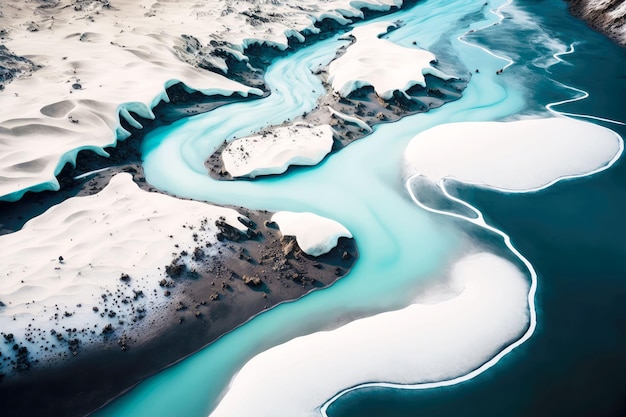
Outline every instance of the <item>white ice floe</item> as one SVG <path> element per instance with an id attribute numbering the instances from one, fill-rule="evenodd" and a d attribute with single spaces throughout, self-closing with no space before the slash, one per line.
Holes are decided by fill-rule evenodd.
<path id="1" fill-rule="evenodd" d="M 398 311 L 389 312 L 354 321 L 333 331 L 321 332 L 294 339 L 260 354 L 249 361 L 234 378 L 229 389 L 210 417 L 246 417 L 252 415 L 263 417 L 307 417 L 320 415 L 320 406 L 337 393 L 363 383 L 375 381 L 411 384 L 448 380 L 465 374 L 480 366 L 523 332 L 528 324 L 528 283 L 524 275 L 510 262 L 489 253 L 479 253 L 464 257 L 455 264 L 446 282 L 448 294 L 442 302 L 439 289 L 432 300 L 422 296 L 419 302 Z"/>
<path id="2" fill-rule="evenodd" d="M 546 187 L 561 179 L 589 174 L 607 167 L 621 154 L 623 147 L 622 139 L 612 130 L 590 123 L 562 117 L 541 119 L 530 119 L 511 122 L 471 122 L 443 124 L 420 133 L 407 146 L 405 155 L 411 170 L 437 183 L 446 178 L 452 178 L 468 183 L 509 191 L 528 191 Z"/>
<path id="3" fill-rule="evenodd" d="M 333 220 L 308 212 L 303 212 L 299 213 L 295 212 L 282 211 L 274 214 L 271 219 L 277 224 L 283 236 L 295 236 L 298 246 L 307 254 L 313 256 L 319 256 L 329 252 L 336 246 L 339 238 L 344 237 L 351 238 L 352 234 L 341 224 Z"/>
<path id="4" fill-rule="evenodd" d="M 333 130 L 329 125 L 315 126 L 304 124 L 295 124 L 293 125 L 276 128 L 263 134 L 237 139 L 228 144 L 222 153 L 222 159 L 226 170 L 232 177 L 248 177 L 252 178 L 263 175 L 279 174 L 285 172 L 290 165 L 316 165 L 331 151 L 333 144 Z"/>
<path id="5" fill-rule="evenodd" d="M 70 353 L 50 333 L 51 329 L 77 328 L 82 347 L 102 342 L 102 330 L 108 322 L 122 332 L 131 324 L 137 333 L 159 329 L 159 305 L 165 303 L 164 289 L 158 283 L 166 277 L 165 268 L 175 257 L 190 270 L 198 267 L 193 250 L 201 250 L 206 257 L 215 255 L 218 247 L 216 220 L 222 220 L 243 232 L 248 229 L 237 219 L 242 216 L 235 210 L 139 190 L 129 174 L 117 174 L 105 189 L 94 195 L 68 199 L 26 223 L 20 231 L 0 237 L 0 302 L 0 332 L 13 333 L 16 343 L 23 343 L 26 337 L 31 337 L 35 344 L 27 343 L 33 359 L 58 355 L 56 350 L 48 349 L 50 340 L 65 354 Z M 126 273 L 129 279 L 119 279 Z M 4 350 L 3 356 L 12 353 Z M 139 315 L 146 317 L 137 321 Z"/>
<path id="6" fill-rule="evenodd" d="M 453 78 L 432 67 L 431 63 L 437 60 L 435 55 L 423 49 L 403 47 L 385 39 L 380 39 L 379 36 L 386 33 L 389 27 L 393 27 L 394 23 L 382 22 L 356 27 L 351 33 L 356 39 L 355 43 L 349 46 L 345 54 L 329 64 L 329 80 L 334 90 L 344 97 L 348 96 L 352 92 L 364 86 L 372 86 L 378 95 L 384 99 L 392 99 L 394 91 L 404 92 L 414 86 L 419 85 L 425 87 L 425 75 L 430 74 L 443 79 L 449 79 Z"/>
<path id="7" fill-rule="evenodd" d="M 17 200 L 28 190 L 58 189 L 56 175 L 66 162 L 73 162 L 79 150 L 89 149 L 104 155 L 102 148 L 115 144 L 117 139 L 127 137 L 118 121 L 118 113 L 136 127 L 140 124 L 133 120 L 129 111 L 152 119 L 152 108 L 162 100 L 168 100 L 164 89 L 180 81 L 190 88 L 208 94 L 230 95 L 236 92 L 242 95 L 261 94 L 258 89 L 251 88 L 199 67 L 210 67 L 226 71 L 225 55 L 244 60 L 243 49 L 253 43 L 265 43 L 283 49 L 288 48 L 288 37 L 302 39 L 304 34 L 315 31 L 314 24 L 325 17 L 345 23 L 351 21 L 343 16 L 362 17 L 361 7 L 383 10 L 402 5 L 401 0 L 373 0 L 354 3 L 349 0 L 282 2 L 265 2 L 262 8 L 252 2 L 235 2 L 224 0 L 139 1 L 129 0 L 78 3 L 62 0 L 48 3 L 6 1 L 0 2 L 0 26 L 7 31 L 1 42 L 15 55 L 29 58 L 39 69 L 8 83 L 0 94 L 0 200 Z"/>

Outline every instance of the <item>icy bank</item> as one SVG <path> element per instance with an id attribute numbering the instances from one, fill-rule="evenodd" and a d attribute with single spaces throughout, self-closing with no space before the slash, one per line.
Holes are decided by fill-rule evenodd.
<path id="1" fill-rule="evenodd" d="M 372 86 L 378 95 L 384 99 L 392 99 L 394 91 L 404 92 L 415 85 L 426 86 L 424 75 L 430 74 L 443 79 L 449 79 L 453 78 L 432 67 L 431 63 L 437 60 L 435 55 L 428 51 L 421 49 L 404 47 L 379 37 L 387 32 L 389 27 L 393 27 L 394 23 L 380 22 L 373 24 L 365 25 L 355 29 L 349 33 L 356 38 L 356 42 L 349 46 L 345 54 L 329 64 L 329 80 L 334 90 L 345 98 L 352 92 L 364 86 Z"/>
<path id="2" fill-rule="evenodd" d="M 294 236 L 300 248 L 307 254 L 313 256 L 319 256 L 327 253 L 335 247 L 340 237 L 352 238 L 352 234 L 341 224 L 333 220 L 309 212 L 299 213 L 282 211 L 276 213 L 272 216 L 272 220 L 277 224 L 283 236 Z"/>
<path id="3" fill-rule="evenodd" d="M 404 309 L 354 321 L 334 331 L 320 332 L 295 339 L 264 352 L 251 359 L 234 378 L 227 393 L 211 416 L 216 417 L 226 416 L 230 417 L 247 416 L 299 417 L 320 415 L 319 407 L 337 393 L 362 383 L 376 381 L 415 384 L 447 380 L 463 375 L 480 366 L 523 332 L 528 323 L 528 284 L 522 273 L 508 261 L 487 252 L 465 256 L 455 264 L 449 276 L 444 281 L 446 296 L 442 297 L 441 287 L 435 293 Z"/>
<path id="4" fill-rule="evenodd" d="M 232 177 L 247 177 L 252 178 L 263 175 L 280 174 L 286 171 L 289 166 L 296 165 L 316 165 L 331 151 L 333 144 L 333 131 L 329 125 L 315 126 L 304 124 L 295 124 L 295 125 L 276 128 L 262 134 L 237 139 L 227 145 L 222 154 L 225 169 Z"/>
<path id="5" fill-rule="evenodd" d="M 119 329 L 119 334 L 132 327 L 137 335 L 157 330 L 161 322 L 159 308 L 167 300 L 161 280 L 168 278 L 167 267 L 178 252 L 187 252 L 178 262 L 191 272 L 197 267 L 198 250 L 202 252 L 202 258 L 217 255 L 219 247 L 215 222 L 220 220 L 243 232 L 248 230 L 237 218 L 244 217 L 234 210 L 142 191 L 133 183 L 130 174 L 118 174 L 104 190 L 92 196 L 71 198 L 26 223 L 20 231 L 0 237 L 0 263 L 2 267 L 0 285 L 0 329 L 4 335 L 10 334 L 15 343 L 28 345 L 30 360 L 48 360 L 69 355 L 72 350 L 105 343 L 107 330 Z M 11 346 L 1 344 L 2 358 L 11 358 Z M 63 328 L 75 330 L 59 338 L 54 334 Z M 0 370 L 10 371 L 12 367 L 5 361 L 0 363 Z M 80 340 L 68 349 L 67 341 L 74 338 Z"/>
<path id="6" fill-rule="evenodd" d="M 137 126 L 129 111 L 149 119 L 153 117 L 151 109 L 162 100 L 168 100 L 164 90 L 178 81 L 207 95 L 260 94 L 260 90 L 242 85 L 203 68 L 226 71 L 226 56 L 245 61 L 244 49 L 251 44 L 268 44 L 286 50 L 290 37 L 303 40 L 306 33 L 318 31 L 314 23 L 327 18 L 346 25 L 351 19 L 364 17 L 361 8 L 384 10 L 401 6 L 401 0 L 376 0 L 357 2 L 338 0 L 322 3 L 311 0 L 291 4 L 271 2 L 261 7 L 248 2 L 182 0 L 178 2 L 157 1 L 149 3 L 121 0 L 114 2 L 28 2 L 24 3 L 4 2 L 0 3 L 0 26 L 4 31 L 2 43 L 17 56 L 28 58 L 38 69 L 7 84 L 0 94 L 0 200 L 17 200 L 28 190 L 59 189 L 55 177 L 66 162 L 73 162 L 78 151 L 85 149 L 104 154 L 103 148 L 112 145 L 128 134 L 119 127 L 118 114 Z"/>
<path id="7" fill-rule="evenodd" d="M 562 117 L 543 119 L 532 119 L 509 122 L 473 122 L 442 124 L 416 135 L 406 148 L 405 155 L 411 170 L 437 183 L 446 178 L 457 179 L 466 183 L 486 186 L 508 191 L 528 191 L 546 187 L 561 179 L 589 174 L 608 167 L 623 151 L 623 140 L 612 130 L 590 123 Z"/>

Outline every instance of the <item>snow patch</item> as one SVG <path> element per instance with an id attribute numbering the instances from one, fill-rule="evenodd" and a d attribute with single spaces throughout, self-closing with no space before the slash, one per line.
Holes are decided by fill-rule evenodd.
<path id="1" fill-rule="evenodd" d="M 247 177 L 252 178 L 263 175 L 280 174 L 286 171 L 290 165 L 316 165 L 331 151 L 333 144 L 333 130 L 329 125 L 315 126 L 304 124 L 295 124 L 293 125 L 276 128 L 271 131 L 258 135 L 237 139 L 228 144 L 222 153 L 222 159 L 226 170 L 232 177 Z"/>
<path id="2" fill-rule="evenodd" d="M 282 211 L 276 213 L 272 216 L 271 220 L 278 224 L 280 230 L 283 236 L 295 236 L 297 242 L 302 251 L 311 256 L 319 256 L 329 252 L 336 246 L 339 238 L 342 237 L 352 238 L 352 234 L 341 224 L 333 220 L 308 212 L 297 213 L 295 212 Z"/>
<path id="3" fill-rule="evenodd" d="M 327 108 L 331 114 L 331 115 L 335 117 L 343 120 L 349 123 L 352 123 L 358 126 L 368 132 L 372 132 L 373 130 L 366 122 L 355 116 L 352 116 L 336 110 L 330 106 L 327 106 Z"/>
<path id="4" fill-rule="evenodd" d="M 407 48 L 396 44 L 388 40 L 378 37 L 388 32 L 388 28 L 396 26 L 388 22 L 378 22 L 356 28 L 350 33 L 356 38 L 356 42 L 349 46 L 345 54 L 329 64 L 329 82 L 332 86 L 333 90 L 343 97 L 347 97 L 352 92 L 364 86 L 373 86 L 378 96 L 384 99 L 391 99 L 395 91 L 404 92 L 415 85 L 426 86 L 424 75 L 430 74 L 446 80 L 455 78 L 444 74 L 430 65 L 436 60 L 435 55 L 428 51 L 415 48 Z"/>

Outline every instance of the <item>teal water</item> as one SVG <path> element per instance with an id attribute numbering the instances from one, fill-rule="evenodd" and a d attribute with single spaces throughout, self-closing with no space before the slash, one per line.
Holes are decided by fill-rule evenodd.
<path id="1" fill-rule="evenodd" d="M 148 136 L 144 144 L 144 167 L 148 181 L 157 187 L 183 197 L 268 210 L 312 211 L 339 221 L 349 228 L 357 240 L 361 256 L 352 272 L 330 288 L 313 293 L 296 302 L 284 304 L 262 314 L 208 347 L 144 382 L 99 412 L 97 416 L 206 416 L 215 405 L 231 378 L 247 359 L 259 352 L 296 336 L 323 329 L 333 328 L 353 318 L 401 307 L 413 298 L 421 281 L 444 270 L 468 242 L 466 235 L 455 223 L 442 220 L 416 207 L 403 188 L 403 152 L 409 140 L 416 134 L 437 124 L 460 121 L 498 120 L 520 114 L 545 114 L 544 104 L 571 96 L 571 92 L 549 80 L 550 71 L 561 64 L 551 55 L 568 50 L 570 40 L 561 41 L 515 4 L 503 9 L 506 19 L 502 21 L 491 10 L 503 5 L 504 1 L 491 1 L 488 7 L 473 0 L 427 0 L 410 9 L 378 20 L 403 20 L 403 26 L 387 37 L 393 41 L 410 47 L 413 42 L 437 54 L 444 68 L 473 77 L 461 99 L 425 114 L 408 117 L 397 123 L 379 126 L 372 135 L 333 155 L 316 168 L 295 170 L 284 176 L 255 181 L 229 182 L 214 181 L 206 175 L 202 162 L 222 141 L 245 135 L 268 125 L 281 123 L 313 108 L 323 87 L 310 71 L 330 61 L 343 42 L 333 38 L 320 42 L 274 62 L 267 72 L 267 82 L 273 92 L 267 99 L 225 106 L 207 114 L 183 120 Z M 358 405 L 364 398 L 357 392 L 344 403 L 337 401 L 338 415 L 365 415 Z M 503 75 L 497 75 L 495 71 L 510 64 L 508 56 L 516 62 Z M 535 39 L 536 45 L 529 47 L 528 38 Z M 467 37 L 458 39 L 472 29 Z"/>
<path id="2" fill-rule="evenodd" d="M 626 164 L 619 160 L 610 170 L 587 178 L 563 182 L 540 192 L 528 194 L 507 194 L 464 187 L 458 192 L 462 198 L 480 208 L 490 223 L 507 232 L 517 247 L 533 264 L 539 275 L 537 302 L 538 326 L 532 338 L 510 354 L 497 366 L 468 382 L 449 387 L 420 391 L 412 391 L 371 388 L 351 392 L 334 403 L 328 411 L 330 417 L 367 417 L 374 416 L 407 417 L 419 416 L 438 417 L 460 416 L 475 417 L 575 416 L 618 417 L 626 415 L 626 312 L 623 307 L 626 300 L 626 253 L 623 238 L 626 227 L 626 199 L 623 191 L 626 186 Z M 557 107 L 561 111 L 626 121 L 626 51 L 604 37 L 590 30 L 581 22 L 568 15 L 565 4 L 559 1 L 538 1 L 520 0 L 515 3 L 530 15 L 554 39 L 565 44 L 575 43 L 575 53 L 561 57 L 568 62 L 548 68 L 549 74 L 530 60 L 524 70 L 535 74 L 524 78 L 537 86 L 535 94 L 527 99 L 531 107 L 538 108 L 548 103 L 580 95 L 574 91 L 560 88 L 544 89 L 548 76 L 589 93 L 588 99 Z M 613 124 L 603 124 L 625 137 L 626 127 Z M 507 39 L 500 39 L 502 49 L 506 47 Z M 532 48 L 544 48 L 544 45 L 528 45 Z"/>

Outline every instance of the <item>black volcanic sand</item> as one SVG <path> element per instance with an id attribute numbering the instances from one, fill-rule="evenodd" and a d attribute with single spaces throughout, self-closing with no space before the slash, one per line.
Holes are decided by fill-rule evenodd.
<path id="1" fill-rule="evenodd" d="M 137 326 L 119 327 L 115 324 L 100 331 L 96 337 L 102 338 L 99 350 L 82 349 L 79 345 L 71 345 L 71 337 L 59 341 L 59 346 L 69 348 L 67 358 L 52 366 L 32 366 L 26 361 L 23 372 L 0 380 L 3 414 L 13 416 L 60 416 L 83 415 L 93 411 L 147 377 L 197 351 L 267 309 L 279 303 L 299 298 L 311 291 L 331 284 L 350 271 L 358 256 L 354 239 L 341 238 L 336 248 L 324 256 L 314 257 L 304 254 L 293 237 L 284 237 L 270 219 L 273 212 L 236 209 L 250 220 L 239 220 L 249 228 L 246 234 L 218 220 L 219 255 L 206 255 L 204 243 L 200 241 L 192 256 L 204 266 L 191 272 L 178 259 L 186 253 L 174 254 L 170 264 L 164 266 L 165 276 L 160 283 L 160 291 L 171 300 L 163 309 L 141 312 Z M 104 173 L 90 180 L 81 193 L 89 194 L 102 188 L 113 174 Z M 103 298 L 99 310 L 112 309 L 122 297 L 132 304 L 133 300 L 116 293 Z M 127 168 L 137 179 L 142 176 L 140 168 Z M 127 285 L 133 285 L 134 277 L 126 277 Z M 149 184 L 138 182 L 142 188 L 149 189 Z M 194 229 L 203 225 L 185 225 Z"/>

